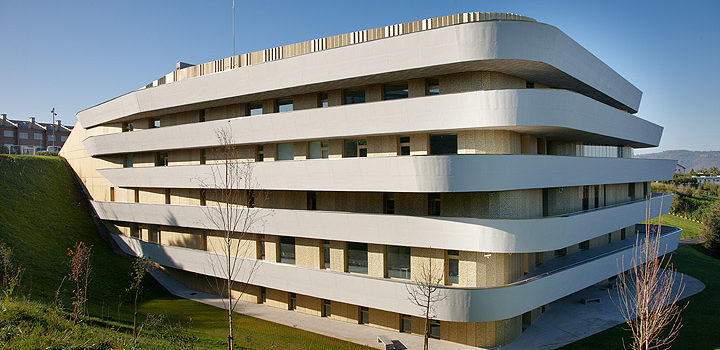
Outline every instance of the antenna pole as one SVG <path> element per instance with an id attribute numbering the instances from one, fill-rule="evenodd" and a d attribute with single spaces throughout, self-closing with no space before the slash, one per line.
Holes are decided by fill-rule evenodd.
<path id="1" fill-rule="evenodd" d="M 233 0 L 232 5 L 232 20 L 233 40 L 233 51 L 232 56 L 233 54 L 233 59 L 234 61 L 235 51 L 236 53 L 235 44 L 235 0 Z"/>
<path id="2" fill-rule="evenodd" d="M 52 140 L 53 151 L 55 151 L 55 128 L 56 130 L 55 119 L 56 114 L 55 112 L 55 108 L 53 107 L 52 111 L 51 111 L 53 123 L 52 128 L 53 142 Z"/>

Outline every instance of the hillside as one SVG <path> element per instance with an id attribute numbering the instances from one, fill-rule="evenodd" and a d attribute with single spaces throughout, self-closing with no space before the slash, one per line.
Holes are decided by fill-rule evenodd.
<path id="1" fill-rule="evenodd" d="M 15 262 L 26 268 L 16 301 L 7 306 L 7 311 L 0 313 L 0 349 L 30 348 L 35 349 L 75 348 L 90 349 L 126 349 L 132 322 L 132 302 L 125 290 L 130 284 L 131 262 L 113 252 L 97 231 L 82 193 L 75 185 L 73 173 L 62 158 L 33 156 L 0 156 L 0 240 L 12 249 Z M 144 341 L 138 348 L 153 349 L 226 349 L 226 311 L 214 307 L 173 296 L 149 277 L 145 281 L 139 309 L 141 321 L 149 314 L 166 319 L 164 323 L 147 330 Z M 365 349 L 362 346 L 238 314 L 235 318 L 236 344 L 242 349 L 267 349 L 273 347 L 287 349 Z M 67 249 L 80 241 L 93 246 L 91 280 L 88 293 L 89 322 L 74 326 L 58 309 L 52 307 L 56 291 L 69 271 Z M 67 308 L 70 304 L 70 283 L 65 280 L 60 298 Z"/>
<path id="2" fill-rule="evenodd" d="M 657 153 L 640 154 L 635 156 L 638 158 L 667 159 L 677 160 L 679 164 L 685 167 L 688 173 L 692 169 L 699 170 L 705 168 L 710 168 L 714 166 L 720 168 L 720 151 L 698 151 L 676 150 L 670 150 Z"/>

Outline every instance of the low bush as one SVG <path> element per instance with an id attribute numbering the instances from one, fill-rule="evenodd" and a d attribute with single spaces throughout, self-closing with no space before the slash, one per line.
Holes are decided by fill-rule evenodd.
<path id="1" fill-rule="evenodd" d="M 704 225 L 703 231 L 704 245 L 715 257 L 720 257 L 720 201 L 717 201 L 708 212 Z"/>

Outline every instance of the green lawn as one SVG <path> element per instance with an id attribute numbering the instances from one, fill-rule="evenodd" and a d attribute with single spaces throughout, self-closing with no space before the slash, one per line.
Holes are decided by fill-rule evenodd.
<path id="1" fill-rule="evenodd" d="M 662 215 L 662 224 L 665 225 L 679 227 L 683 229 L 682 238 L 693 238 L 702 236 L 703 225 L 699 223 L 681 218 L 670 214 Z M 658 219 L 656 218 L 651 220 L 651 223 L 658 224 Z"/>
<path id="2" fill-rule="evenodd" d="M 0 155 L 0 239 L 12 248 L 16 259 L 26 270 L 20 292 L 26 299 L 46 304 L 52 302 L 63 278 L 67 273 L 67 249 L 80 240 L 93 246 L 92 264 L 93 270 L 91 285 L 88 292 L 89 310 L 95 321 L 121 329 L 132 322 L 130 298 L 124 291 L 130 284 L 130 261 L 114 253 L 97 233 L 83 196 L 74 186 L 72 172 L 62 159 L 57 157 L 7 156 Z M 224 311 L 213 307 L 173 296 L 149 277 L 140 305 L 140 313 L 163 314 L 171 321 L 189 324 L 190 332 L 199 339 L 194 348 L 207 349 L 222 349 L 226 334 L 226 317 Z M 359 345 L 238 314 L 236 329 L 236 342 L 244 348 L 261 349 L 366 349 Z M 64 284 L 63 304 L 70 305 L 68 282 Z M 99 330 L 100 335 L 108 332 Z"/>
<path id="3" fill-rule="evenodd" d="M 701 280 L 706 286 L 703 291 L 683 301 L 689 301 L 688 307 L 683 311 L 682 316 L 683 327 L 672 347 L 674 349 L 720 349 L 720 330 L 718 330 L 718 321 L 720 317 L 720 260 L 710 256 L 706 250 L 699 245 L 687 245 L 679 248 L 672 258 L 677 270 Z M 581 349 L 623 349 L 622 338 L 629 336 L 629 332 L 625 330 L 625 325 L 623 324 L 561 348 L 566 350 Z"/>

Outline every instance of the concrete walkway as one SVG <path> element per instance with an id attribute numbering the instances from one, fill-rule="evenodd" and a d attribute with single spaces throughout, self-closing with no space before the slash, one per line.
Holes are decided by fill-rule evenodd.
<path id="1" fill-rule="evenodd" d="M 595 285 L 551 303 L 547 311 L 515 341 L 502 349 L 522 350 L 539 349 L 555 349 L 615 326 L 624 322 L 613 300 L 617 300 L 617 290 Z M 242 302 L 238 306 L 237 311 L 246 315 L 374 348 L 383 348 L 377 342 L 377 337 L 383 335 L 394 341 L 397 349 L 423 349 L 423 338 L 418 335 L 397 332 L 305 314 L 254 303 Z M 155 270 L 150 272 L 153 277 L 171 293 L 177 296 L 224 309 L 221 299 L 214 295 L 192 290 L 163 272 Z M 465 345 L 434 339 L 430 339 L 431 350 L 447 350 L 482 349 Z M 682 298 L 696 294 L 705 288 L 704 284 L 691 276 L 684 275 L 685 289 Z M 583 298 L 601 298 L 600 303 L 581 304 Z"/>
<path id="2" fill-rule="evenodd" d="M 512 343 L 501 348 L 513 350 L 540 349 L 546 350 L 555 349 L 618 325 L 625 322 L 616 305 L 618 298 L 616 288 L 609 289 L 603 285 L 594 285 L 551 303 L 549 309 L 534 323 Z M 704 289 L 705 285 L 697 279 L 687 275 L 678 274 L 676 278 L 676 286 L 681 275 L 685 284 L 685 288 L 682 295 L 683 299 L 698 293 Z M 584 298 L 600 298 L 600 302 L 580 303 Z M 622 347 L 621 340 L 618 338 L 618 348 Z"/>

